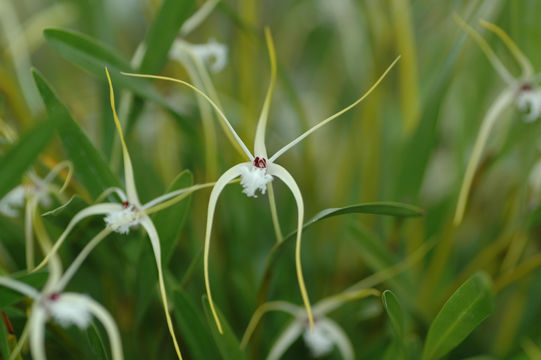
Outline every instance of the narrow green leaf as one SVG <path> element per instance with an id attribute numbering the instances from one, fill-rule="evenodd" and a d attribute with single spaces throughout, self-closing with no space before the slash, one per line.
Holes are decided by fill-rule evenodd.
<path id="1" fill-rule="evenodd" d="M 110 360 L 109 351 L 107 348 L 99 330 L 94 321 L 92 321 L 86 332 L 90 350 L 92 351 L 90 358 L 98 360 Z"/>
<path id="2" fill-rule="evenodd" d="M 429 328 L 423 354 L 422 360 L 433 360 L 441 358 L 460 343 L 487 317 L 492 313 L 494 307 L 493 298 L 491 291 L 491 283 L 489 277 L 483 273 L 476 273 L 465 282 L 448 300 L 444 305 Z"/>
<path id="3" fill-rule="evenodd" d="M 128 61 L 116 53 L 114 49 L 110 48 L 94 39 L 82 34 L 59 29 L 45 29 L 44 35 L 49 44 L 65 58 L 92 74 L 103 81 L 105 81 L 105 66 L 109 69 L 112 80 L 114 84 L 126 88 L 143 97 L 149 99 L 166 108 L 174 111 L 163 97 L 151 86 L 149 82 L 142 79 L 121 75 L 120 72 L 134 72 Z"/>
<path id="4" fill-rule="evenodd" d="M 176 321 L 179 327 L 182 341 L 186 343 L 189 353 L 193 359 L 220 359 L 216 346 L 211 340 L 211 334 L 202 315 L 198 310 L 195 305 L 187 296 L 183 291 L 176 291 L 173 296 L 174 312 Z"/>
<path id="5" fill-rule="evenodd" d="M 390 319 L 395 333 L 398 339 L 403 340 L 405 334 L 404 315 L 402 308 L 396 297 L 393 292 L 389 290 L 385 290 L 382 295 L 382 301 L 385 308 Z"/>
<path id="6" fill-rule="evenodd" d="M 11 190 L 20 183 L 21 177 L 26 170 L 35 160 L 49 142 L 54 134 L 55 127 L 46 122 L 41 122 L 25 135 L 11 148 L 0 158 L 0 192 L 0 199 Z"/>
<path id="7" fill-rule="evenodd" d="M 27 273 L 15 275 L 12 276 L 13 279 L 27 284 L 40 290 L 47 280 L 48 274 L 45 270 L 32 273 Z M 14 290 L 4 287 L 0 287 L 0 309 L 7 307 L 16 303 L 26 296 Z"/>
<path id="8" fill-rule="evenodd" d="M 210 310 L 210 307 L 207 296 L 203 294 L 202 301 L 205 315 L 213 337 L 221 355 L 222 355 L 222 359 L 229 360 L 239 360 L 247 358 L 242 350 L 241 350 L 239 341 L 234 334 L 230 326 L 221 312 L 217 307 L 216 310 L 220 319 L 223 331 L 223 334 L 220 334 Z"/>
<path id="9" fill-rule="evenodd" d="M 7 326 L 3 320 L 2 318 L 0 321 L 0 358 L 5 359 L 9 359 L 10 351 L 9 342 L 8 338 L 9 334 L 7 328 Z"/>
<path id="10" fill-rule="evenodd" d="M 75 174 L 88 190 L 94 200 L 107 188 L 120 185 L 118 180 L 113 174 L 99 151 L 95 147 L 71 116 L 65 105 L 61 103 L 40 73 L 34 70 L 33 73 L 35 81 L 48 111 L 50 118 L 54 120 L 58 123 L 58 130 L 66 151 L 74 166 Z"/>
<path id="11" fill-rule="evenodd" d="M 384 215 L 398 217 L 419 217 L 424 215 L 424 211 L 422 209 L 412 205 L 392 202 L 374 202 L 359 204 L 338 208 L 330 208 L 322 210 L 309 220 L 303 224 L 303 230 L 316 223 L 324 219 L 341 215 L 350 214 L 369 214 Z M 286 236 L 284 240 L 292 239 L 295 238 L 296 230 Z"/>
<path id="12" fill-rule="evenodd" d="M 150 27 L 145 40 L 146 48 L 139 70 L 142 73 L 155 73 L 161 70 L 168 59 L 169 50 L 173 42 L 178 35 L 182 25 L 191 13 L 195 0 L 164 0 Z"/>
<path id="13" fill-rule="evenodd" d="M 172 206 L 159 212 L 153 217 L 153 221 L 157 229 L 160 238 L 163 263 L 167 264 L 172 255 L 178 241 L 180 233 L 189 209 L 191 196 Z M 172 182 L 166 192 L 170 192 L 189 187 L 193 184 L 193 175 L 188 169 L 180 173 Z"/>

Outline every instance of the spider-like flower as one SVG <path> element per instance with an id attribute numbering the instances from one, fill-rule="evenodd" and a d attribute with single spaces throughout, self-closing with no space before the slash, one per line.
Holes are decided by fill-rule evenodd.
<path id="1" fill-rule="evenodd" d="M 120 198 L 122 202 L 99 203 L 88 207 L 82 210 L 74 216 L 49 253 L 37 268 L 41 267 L 55 254 L 75 225 L 85 218 L 94 215 L 105 215 L 104 220 L 106 227 L 99 239 L 95 238 L 88 244 L 84 251 L 88 253 L 107 235 L 112 231 L 123 234 L 128 234 L 131 228 L 140 225 L 145 229 L 152 245 L 158 272 L 158 278 L 160 293 L 168 327 L 178 358 L 182 359 L 167 306 L 167 298 L 163 276 L 160 242 L 157 230 L 148 214 L 166 206 L 165 201 L 173 202 L 199 189 L 212 186 L 214 184 L 200 184 L 168 193 L 152 200 L 145 204 L 141 204 L 136 191 L 133 169 L 130 156 L 128 152 L 119 120 L 116 112 L 113 88 L 107 68 L 106 73 L 110 89 L 110 98 L 114 121 L 119 134 L 123 153 L 124 167 L 124 178 L 126 191 L 118 188 L 112 188 L 105 191 L 101 198 L 114 193 Z"/>
<path id="2" fill-rule="evenodd" d="M 121 341 L 118 329 L 113 319 L 104 307 L 87 295 L 63 291 L 65 287 L 81 263 L 80 259 L 76 259 L 63 275 L 61 275 L 61 266 L 58 257 L 53 257 L 49 263 L 49 277 L 43 289 L 39 291 L 25 283 L 0 275 L 0 285 L 17 291 L 33 299 L 33 303 L 28 321 L 16 347 L 10 357 L 15 358 L 28 338 L 33 360 L 46 360 L 45 339 L 45 326 L 47 321 L 52 320 L 64 328 L 74 325 L 82 330 L 88 328 L 94 315 L 104 326 L 108 334 L 113 360 L 123 360 L 123 355 Z"/>
<path id="3" fill-rule="evenodd" d="M 24 207 L 25 217 L 25 245 L 27 270 L 30 271 L 34 268 L 34 232 L 37 232 L 38 241 L 43 241 L 43 237 L 39 236 L 40 229 L 35 228 L 35 217 L 40 206 L 46 208 L 50 207 L 52 203 L 52 195 L 61 202 L 66 201 L 63 192 L 69 183 L 73 172 L 72 164 L 68 161 L 59 162 L 44 178 L 41 178 L 32 171 L 27 172 L 26 177 L 29 181 L 17 186 L 8 192 L 0 201 L 0 213 L 9 217 L 17 217 L 19 214 L 19 209 Z M 64 169 L 69 170 L 61 187 L 53 182 Z"/>
<path id="4" fill-rule="evenodd" d="M 295 257 L 297 277 L 301 294 L 306 310 L 309 323 L 313 327 L 313 317 L 302 271 L 301 260 L 301 241 L 304 212 L 304 206 L 301 191 L 291 174 L 283 167 L 275 162 L 279 157 L 306 137 L 323 126 L 354 107 L 367 97 L 378 85 L 400 58 L 395 59 L 392 63 L 364 95 L 350 105 L 319 123 L 280 149 L 272 156 L 268 156 L 264 140 L 269 110 L 276 79 L 276 64 L 274 47 L 269 29 L 265 29 L 265 33 L 271 67 L 271 77 L 270 82 L 256 129 L 254 149 L 254 154 L 250 152 L 233 128 L 227 118 L 219 107 L 211 98 L 198 88 L 187 82 L 169 77 L 140 74 L 124 74 L 130 76 L 166 80 L 182 84 L 189 87 L 207 100 L 213 107 L 242 149 L 249 161 L 238 164 L 225 171 L 217 181 L 211 192 L 208 207 L 204 249 L 204 273 L 206 289 L 212 313 L 220 334 L 223 330 L 215 309 L 211 294 L 208 266 L 209 262 L 209 253 L 212 225 L 217 201 L 220 194 L 228 183 L 234 179 L 240 177 L 243 191 L 247 196 L 256 197 L 258 191 L 264 194 L 267 187 L 275 177 L 283 181 L 293 194 L 297 205 L 298 213 L 298 227 L 296 240 Z"/>
<path id="5" fill-rule="evenodd" d="M 364 289 L 360 290 L 344 292 L 324 299 L 314 305 L 313 309 L 314 323 L 313 331 L 310 329 L 304 309 L 296 305 L 282 301 L 274 301 L 263 304 L 254 314 L 247 327 L 241 343 L 241 348 L 245 348 L 259 321 L 266 312 L 273 311 L 281 311 L 292 315 L 294 319 L 282 332 L 277 338 L 266 359 L 271 360 L 279 360 L 296 340 L 301 336 L 314 359 L 327 355 L 336 347 L 344 360 L 354 360 L 354 354 L 353 347 L 346 334 L 338 324 L 326 315 L 349 301 L 361 299 L 370 296 L 379 296 L 379 291 L 372 289 Z"/>
<path id="6" fill-rule="evenodd" d="M 455 16 L 456 22 L 468 32 L 488 58 L 496 71 L 504 81 L 507 86 L 494 101 L 488 110 L 482 122 L 464 177 L 461 187 L 454 219 L 456 225 L 460 224 L 463 218 L 473 178 L 480 161 L 483 151 L 491 131 L 502 112 L 512 104 L 515 103 L 518 109 L 524 113 L 523 119 L 527 122 L 532 122 L 541 116 L 541 89 L 538 85 L 539 75 L 535 74 L 531 62 L 522 52 L 515 43 L 500 27 L 482 20 L 479 21 L 483 27 L 492 32 L 500 38 L 521 67 L 521 74 L 517 77 L 513 76 L 496 55 L 485 40 L 481 37 L 479 33 L 467 24 L 460 17 Z"/>

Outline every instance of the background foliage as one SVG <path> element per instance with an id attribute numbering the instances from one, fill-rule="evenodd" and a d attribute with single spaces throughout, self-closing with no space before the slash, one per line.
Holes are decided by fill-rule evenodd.
<path id="1" fill-rule="evenodd" d="M 475 179 L 464 221 L 458 228 L 451 223 L 461 181 L 483 115 L 503 84 L 479 48 L 452 19 L 455 12 L 475 27 L 479 18 L 500 25 L 532 61 L 535 68 L 541 68 L 540 27 L 537 20 L 541 5 L 538 1 L 322 0 L 223 1 L 185 40 L 201 44 L 212 38 L 228 46 L 228 64 L 221 72 L 211 75 L 223 106 L 240 135 L 250 146 L 270 75 L 262 28 L 270 27 L 275 42 L 279 75 L 267 133 L 267 146 L 271 153 L 317 122 L 356 100 L 399 53 L 402 61 L 366 101 L 283 156 L 281 163 L 291 171 L 304 195 L 306 222 L 322 210 L 375 202 L 399 202 L 412 205 L 412 218 L 357 206 L 312 223 L 303 234 L 303 268 L 312 302 L 340 292 L 367 277 L 407 260 L 423 245 L 430 251 L 376 288 L 392 292 L 348 303 L 330 315 L 348 333 L 358 359 L 399 359 L 474 358 L 541 359 L 540 299 L 539 199 L 528 179 L 539 156 L 539 123 L 525 124 L 516 108 L 506 112 L 497 124 Z M 76 212 L 94 201 L 105 188 L 121 183 L 121 151 L 111 114 L 104 68 L 110 68 L 142 203 L 164 193 L 170 185 L 177 187 L 211 181 L 241 158 L 216 122 L 204 125 L 194 94 L 189 89 L 165 82 L 149 82 L 120 75 L 120 71 L 162 74 L 188 80 L 186 69 L 166 56 L 184 20 L 202 5 L 202 1 L 107 0 L 23 1 L 1 0 L 0 9 L 0 116 L 4 129 L 11 128 L 17 140 L 0 142 L 0 197 L 22 181 L 30 166 L 43 177 L 56 163 L 69 158 L 76 167 L 66 194 L 75 198 L 62 211 L 42 217 L 50 237 L 55 240 Z M 181 347 L 187 359 L 264 358 L 290 317 L 277 313 L 267 314 L 245 352 L 237 344 L 260 300 L 265 270 L 271 272 L 266 299 L 300 303 L 291 240 L 274 249 L 276 240 L 266 197 L 246 198 L 237 183 L 227 187 L 218 204 L 211 250 L 211 281 L 216 302 L 228 324 L 225 337 L 217 334 L 204 297 L 202 254 L 208 190 L 201 190 L 172 209 L 153 217 L 166 247 L 166 283 Z M 133 231 L 128 235 L 113 235 L 95 250 L 70 284 L 68 289 L 89 294 L 111 311 L 121 330 L 125 355 L 129 359 L 174 358 L 156 287 L 156 268 L 145 232 Z M 103 329 L 96 325 L 85 332 L 48 325 L 47 342 L 49 358 L 97 359 L 109 357 Z M 21 274 L 37 285 L 45 277 L 24 275 L 24 215 L 14 219 L 0 216 L 0 272 Z M 103 225 L 103 219 L 92 219 L 77 227 L 60 252 L 66 265 Z M 284 235 L 296 229 L 295 201 L 283 185 L 275 182 L 278 212 Z M 0 307 L 9 317 L 18 335 L 25 324 L 27 302 L 1 288 Z M 516 66 L 504 46 L 494 35 L 482 33 L 508 66 Z M 286 354 L 286 358 L 308 358 L 307 348 L 300 339 Z M 16 339 L 0 325 L 0 353 Z M 269 255 L 274 256 L 270 270 L 266 268 Z M 62 205 L 58 201 L 39 213 Z M 326 358 L 340 358 L 336 350 Z"/>

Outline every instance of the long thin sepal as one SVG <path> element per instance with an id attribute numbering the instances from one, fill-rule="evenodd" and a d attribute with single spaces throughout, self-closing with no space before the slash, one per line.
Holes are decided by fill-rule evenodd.
<path id="1" fill-rule="evenodd" d="M 461 187 L 454 218 L 454 224 L 458 225 L 462 222 L 470 190 L 474 175 L 481 158 L 482 153 L 488 139 L 489 134 L 501 112 L 510 104 L 514 96 L 514 92 L 511 88 L 499 95 L 488 111 L 483 121 L 472 152 L 464 177 Z"/>
<path id="2" fill-rule="evenodd" d="M 110 212 L 118 211 L 122 209 L 122 205 L 115 203 L 105 203 L 101 204 L 96 204 L 82 210 L 74 216 L 64 231 L 54 245 L 50 251 L 45 257 L 42 261 L 33 271 L 36 271 L 43 267 L 49 260 L 57 251 L 76 224 L 85 218 L 90 216 L 102 214 L 106 214 Z"/>
<path id="3" fill-rule="evenodd" d="M 267 158 L 267 152 L 265 144 L 265 134 L 269 111 L 276 80 L 276 55 L 271 33 L 269 28 L 265 28 L 265 35 L 271 68 L 271 73 L 269 86 L 267 92 L 257 126 L 256 131 L 254 149 L 254 154 L 261 157 Z"/>
<path id="4" fill-rule="evenodd" d="M 354 355 L 353 347 L 347 336 L 339 325 L 335 322 L 327 318 L 322 318 L 318 323 L 318 325 L 337 347 L 344 360 L 354 360 Z"/>
<path id="5" fill-rule="evenodd" d="M 209 254 L 211 233 L 213 220 L 217 201 L 221 192 L 222 192 L 225 186 L 232 180 L 241 175 L 241 168 L 248 165 L 245 162 L 240 164 L 236 165 L 225 172 L 217 181 L 211 192 L 209 200 L 207 215 L 207 220 L 204 247 L 204 271 L 205 285 L 211 311 L 218 329 L 220 333 L 223 333 L 222 327 L 215 308 L 211 293 L 209 275 Z"/>
<path id="6" fill-rule="evenodd" d="M 473 39 L 478 45 L 485 54 L 493 66 L 496 71 L 505 82 L 510 85 L 515 82 L 514 78 L 507 69 L 501 62 L 489 45 L 483 38 L 479 33 L 466 23 L 456 14 L 454 14 L 454 18 L 455 22 L 467 32 Z"/>
<path id="7" fill-rule="evenodd" d="M 307 314 L 307 316 L 311 329 L 315 326 L 310 303 L 302 271 L 301 258 L 301 243 L 304 213 L 304 206 L 301 192 L 296 182 L 287 170 L 278 164 L 270 164 L 268 170 L 270 174 L 279 178 L 286 184 L 292 193 L 296 201 L 298 210 L 298 226 L 295 251 L 295 257 L 297 277 L 301 294 Z"/>
<path id="8" fill-rule="evenodd" d="M 269 360 L 276 360 L 280 359 L 287 350 L 296 340 L 303 332 L 305 326 L 303 322 L 298 320 L 293 320 L 287 327 L 280 335 L 272 347 L 266 359 Z"/>
<path id="9" fill-rule="evenodd" d="M 173 342 L 178 359 L 182 360 L 182 356 L 180 350 L 174 330 L 172 321 L 169 313 L 167 296 L 163 276 L 163 272 L 161 258 L 160 240 L 156 228 L 148 216 L 144 215 L 141 220 L 141 224 L 145 229 L 150 240 L 153 250 L 155 256 L 158 273 L 158 278 L 160 293 L 167 323 L 168 329 Z"/>
<path id="10" fill-rule="evenodd" d="M 190 88 L 203 97 L 208 101 L 215 110 L 226 124 L 238 143 L 242 148 L 247 157 L 252 161 L 254 157 L 240 138 L 221 109 L 215 103 L 212 99 L 201 90 L 189 83 L 182 80 L 164 76 L 151 75 L 145 74 L 126 73 L 122 72 L 123 75 L 135 77 L 163 80 L 174 82 L 184 85 Z"/>
<path id="11" fill-rule="evenodd" d="M 46 360 L 45 343 L 45 325 L 47 317 L 45 311 L 36 304 L 33 307 L 30 319 L 29 318 L 30 326 L 30 336 L 29 341 L 33 360 Z"/>
<path id="12" fill-rule="evenodd" d="M 107 67 L 106 72 L 110 93 L 110 103 L 112 111 L 115 124 L 120 138 L 123 154 L 124 164 L 125 184 L 128 200 L 138 206 L 140 205 L 136 190 L 133 171 L 132 163 L 128 151 L 121 126 L 116 110 L 115 103 L 114 92 L 110 76 Z"/>
<path id="13" fill-rule="evenodd" d="M 480 19 L 480 24 L 487 29 L 491 31 L 499 37 L 504 43 L 520 65 L 523 73 L 522 75 L 526 78 L 531 78 L 534 74 L 534 70 L 532 65 L 528 58 L 527 58 L 505 31 L 496 25 Z"/>
<path id="14" fill-rule="evenodd" d="M 367 96 L 371 94 L 375 89 L 383 80 L 394 66 L 399 60 L 401 56 L 398 56 L 370 88 L 358 99 L 355 102 L 331 116 L 322 121 L 283 147 L 272 156 L 269 160 L 270 162 L 274 162 L 277 158 L 301 141 L 309 135 L 325 125 L 353 108 L 363 101 Z"/>
<path id="15" fill-rule="evenodd" d="M 257 325 L 264 314 L 271 311 L 281 311 L 286 312 L 294 316 L 296 316 L 299 311 L 303 310 L 297 306 L 284 301 L 272 301 L 274 302 L 269 302 L 262 305 L 255 311 L 246 329 L 241 341 L 240 346 L 243 350 L 245 348 L 253 333 Z"/>

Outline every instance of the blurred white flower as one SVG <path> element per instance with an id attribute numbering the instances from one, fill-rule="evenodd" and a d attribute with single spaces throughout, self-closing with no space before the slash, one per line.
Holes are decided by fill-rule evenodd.
<path id="1" fill-rule="evenodd" d="M 169 77 L 141 74 L 124 74 L 130 76 L 166 80 L 182 84 L 189 87 L 209 102 L 242 150 L 243 154 L 249 161 L 240 163 L 230 168 L 219 177 L 211 192 L 208 207 L 204 251 L 204 273 L 206 289 L 210 307 L 219 332 L 222 333 L 221 323 L 217 315 L 211 293 L 208 266 L 210 242 L 213 219 L 218 198 L 226 185 L 236 178 L 241 177 L 241 184 L 246 195 L 255 197 L 257 189 L 265 194 L 265 186 L 272 192 L 271 182 L 275 176 L 286 184 L 294 196 L 298 210 L 297 233 L 295 255 L 297 277 L 301 294 L 306 310 L 308 322 L 312 328 L 314 323 L 310 304 L 302 272 L 301 259 L 301 242 L 304 213 L 304 205 L 302 195 L 298 186 L 291 174 L 283 167 L 275 162 L 279 157 L 309 135 L 359 104 L 363 100 L 374 90 L 400 58 L 395 59 L 369 90 L 352 104 L 317 124 L 280 149 L 273 155 L 268 158 L 265 142 L 266 127 L 272 96 L 276 80 L 276 61 L 273 41 L 269 30 L 265 28 L 265 34 L 271 66 L 271 78 L 257 126 L 255 135 L 254 154 L 250 152 L 245 144 L 240 138 L 225 115 L 217 104 L 206 94 L 201 90 L 187 82 Z"/>
<path id="2" fill-rule="evenodd" d="M 459 17 L 455 16 L 456 22 L 470 34 L 488 58 L 496 71 L 507 85 L 491 105 L 483 120 L 466 169 L 458 199 L 454 219 L 455 226 L 460 224 L 463 218 L 469 195 L 473 178 L 480 161 L 491 131 L 502 112 L 514 103 L 520 111 L 524 112 L 523 120 L 530 123 L 541 116 L 541 91 L 537 85 L 538 78 L 529 59 L 524 55 L 515 43 L 502 29 L 495 25 L 482 20 L 479 22 L 483 27 L 492 32 L 502 40 L 521 68 L 521 74 L 517 77 L 513 76 L 500 60 L 483 37 Z"/>
<path id="3" fill-rule="evenodd" d="M 266 359 L 271 360 L 279 360 L 299 337 L 302 337 L 311 354 L 315 358 L 319 358 L 328 354 L 336 347 L 344 360 L 354 360 L 354 354 L 353 347 L 347 336 L 340 326 L 333 320 L 327 317 L 327 315 L 347 302 L 373 296 L 379 296 L 379 291 L 370 288 L 360 290 L 344 292 L 324 299 L 315 304 L 313 308 L 314 322 L 314 328 L 310 328 L 303 308 L 287 302 L 279 301 L 270 302 L 263 305 L 255 312 L 247 327 L 241 342 L 241 348 L 245 348 L 262 316 L 268 311 L 280 311 L 285 312 L 293 316 L 294 320 L 283 330 L 274 343 Z"/>
<path id="4" fill-rule="evenodd" d="M 25 198 L 26 194 L 23 185 L 19 185 L 13 189 L 8 192 L 0 201 L 0 213 L 8 217 L 15 217 L 19 216 L 19 212 L 22 207 L 24 207 Z"/>
<path id="5" fill-rule="evenodd" d="M 83 330 L 89 327 L 93 315 L 102 323 L 108 335 L 113 360 L 123 360 L 122 346 L 118 329 L 112 317 L 102 306 L 87 295 L 63 291 L 68 282 L 81 264 L 80 258 L 75 260 L 65 273 L 61 275 L 61 267 L 58 257 L 54 257 L 49 263 L 49 277 L 43 289 L 39 291 L 25 283 L 0 275 L 0 285 L 12 289 L 33 299 L 33 304 L 31 308 L 28 321 L 16 347 L 11 354 L 11 358 L 15 358 L 21 350 L 28 337 L 29 339 L 32 358 L 36 360 L 46 360 L 45 339 L 45 324 L 51 319 L 63 327 L 74 325 Z"/>

